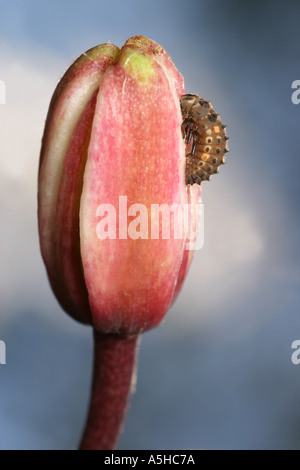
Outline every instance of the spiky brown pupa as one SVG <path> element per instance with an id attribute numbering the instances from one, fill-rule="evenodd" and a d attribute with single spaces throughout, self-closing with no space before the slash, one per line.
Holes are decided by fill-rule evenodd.
<path id="1" fill-rule="evenodd" d="M 227 143 L 228 137 L 225 132 L 226 126 L 221 122 L 220 117 L 214 110 L 210 102 L 194 94 L 182 95 L 180 103 L 183 117 L 182 130 L 182 134 L 186 144 L 186 184 L 201 184 L 202 181 L 210 179 L 212 174 L 217 173 L 220 165 L 225 163 L 225 155 L 228 151 Z M 192 142 L 192 147 L 190 153 L 188 150 Z"/>

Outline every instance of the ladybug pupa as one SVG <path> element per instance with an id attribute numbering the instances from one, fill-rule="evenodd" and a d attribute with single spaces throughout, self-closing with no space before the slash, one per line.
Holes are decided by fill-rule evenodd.
<path id="1" fill-rule="evenodd" d="M 220 165 L 225 163 L 225 155 L 228 151 L 227 143 L 228 137 L 225 132 L 226 126 L 221 122 L 220 117 L 213 109 L 211 103 L 195 94 L 187 94 L 181 96 L 180 102 L 183 119 L 182 126 L 182 135 L 186 145 L 186 184 L 201 184 L 202 181 L 209 180 L 214 173 L 218 173 Z"/>

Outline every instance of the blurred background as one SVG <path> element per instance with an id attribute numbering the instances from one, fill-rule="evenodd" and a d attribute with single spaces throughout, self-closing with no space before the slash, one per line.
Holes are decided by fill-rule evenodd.
<path id="1" fill-rule="evenodd" d="M 51 292 L 39 250 L 36 215 L 36 188 L 39 151 L 48 104 L 57 82 L 74 59 L 91 47 L 109 40 L 120 47 L 131 36 L 141 34 L 152 38 L 165 48 L 184 77 L 187 93 L 196 93 L 211 101 L 227 127 L 230 151 L 226 164 L 210 183 L 203 183 L 203 199 L 205 206 L 205 247 L 197 253 L 182 293 L 161 326 L 143 336 L 139 356 L 138 383 L 119 445 L 120 449 L 174 449 L 178 448 L 231 449 L 300 449 L 300 367 L 291 362 L 291 343 L 300 338 L 299 304 L 300 166 L 299 145 L 300 107 L 291 103 L 291 83 L 300 78 L 300 3 L 295 1 L 147 0 L 81 0 L 0 0 L 0 79 L 6 84 L 6 104 L 0 104 L 0 338 L 6 343 L 7 365 L 0 365 L 0 449 L 76 449 L 83 425 L 88 402 L 92 359 L 92 336 L 89 328 L 76 323 L 62 311 Z"/>

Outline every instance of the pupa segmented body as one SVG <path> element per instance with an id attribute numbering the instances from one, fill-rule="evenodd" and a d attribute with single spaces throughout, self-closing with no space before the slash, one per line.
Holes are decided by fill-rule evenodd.
<path id="1" fill-rule="evenodd" d="M 220 165 L 225 163 L 225 155 L 228 151 L 227 143 L 228 137 L 225 132 L 226 126 L 221 122 L 219 114 L 214 111 L 210 102 L 201 98 L 197 95 L 193 94 L 182 95 L 180 103 L 183 117 L 182 130 L 182 134 L 186 144 L 186 184 L 201 184 L 202 181 L 210 179 L 212 174 L 217 173 Z"/>

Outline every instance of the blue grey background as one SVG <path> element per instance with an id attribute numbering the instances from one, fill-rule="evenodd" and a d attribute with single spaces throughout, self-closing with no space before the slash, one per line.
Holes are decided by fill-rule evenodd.
<path id="1" fill-rule="evenodd" d="M 205 245 L 196 255 L 181 295 L 160 327 L 144 335 L 141 343 L 137 389 L 132 399 L 127 421 L 119 445 L 120 449 L 202 448 L 207 449 L 300 449 L 300 367 L 291 363 L 292 341 L 300 339 L 299 316 L 299 235 L 300 107 L 291 103 L 292 82 L 300 78 L 300 3 L 293 1 L 154 0 L 150 1 L 42 0 L 0 0 L 0 79 L 6 82 L 6 105 L 0 105 L 0 337 L 7 345 L 7 365 L 0 365 L 0 449 L 76 449 L 84 421 L 88 402 L 92 357 L 92 330 L 76 323 L 61 310 L 50 289 L 39 251 L 36 218 L 36 186 L 39 149 L 47 108 L 56 83 L 73 60 L 90 47 L 109 40 L 120 47 L 131 36 L 142 33 L 163 45 L 184 77 L 187 91 L 210 99 L 228 127 L 230 152 L 226 164 L 212 182 L 203 184 L 203 199 L 205 206 Z"/>

